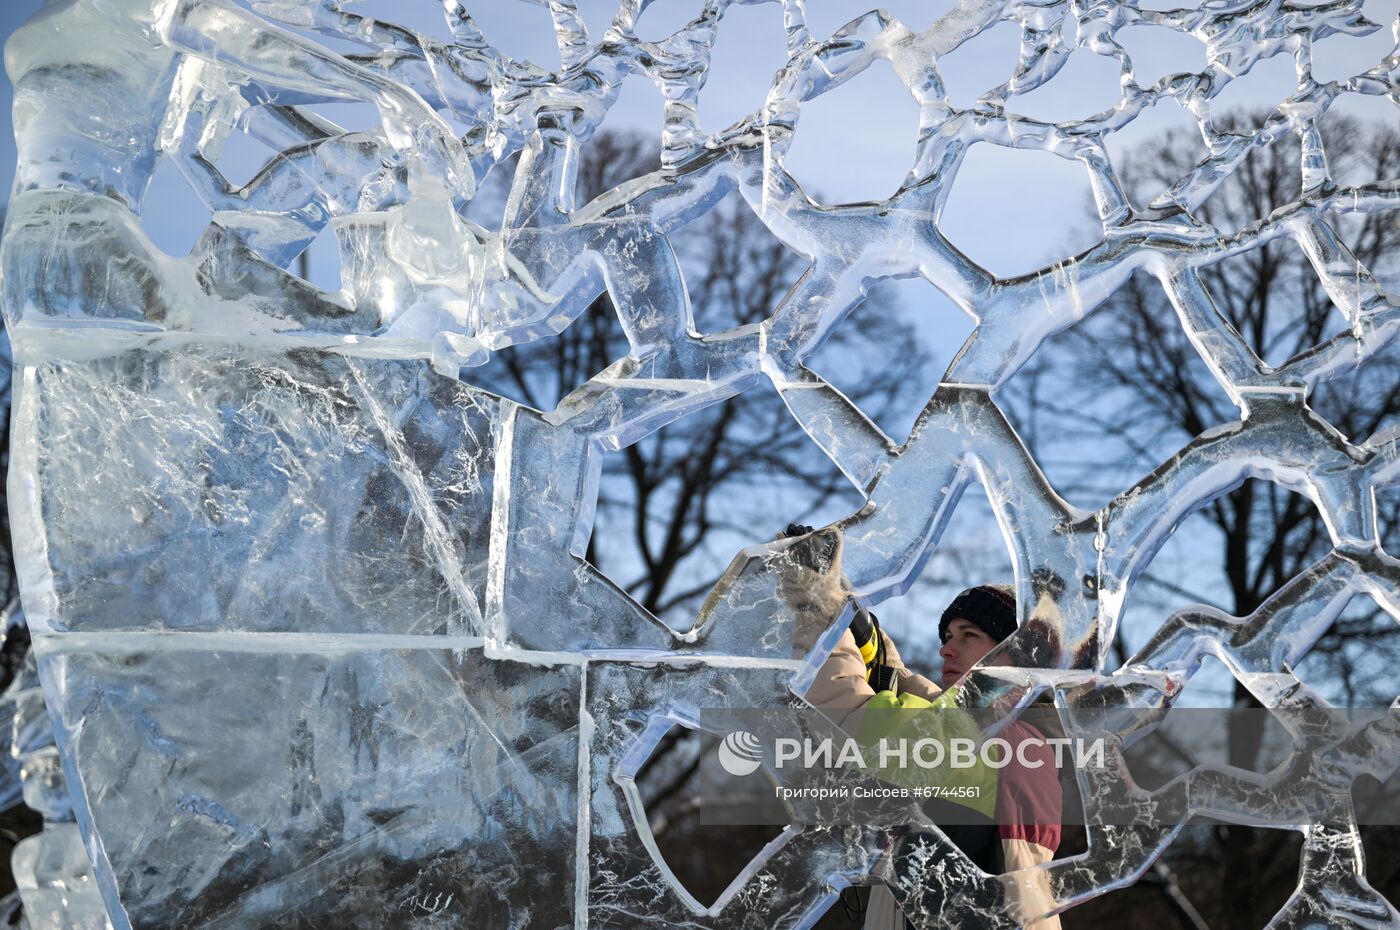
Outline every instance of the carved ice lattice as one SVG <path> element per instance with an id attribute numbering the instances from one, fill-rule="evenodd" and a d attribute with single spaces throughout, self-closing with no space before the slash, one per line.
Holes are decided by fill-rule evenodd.
<path id="1" fill-rule="evenodd" d="M 624 0 L 604 35 L 591 35 L 572 0 L 550 0 L 563 67 L 554 73 L 499 54 L 456 0 L 447 0 L 448 43 L 323 3 L 253 2 L 257 14 L 213 0 L 80 0 L 45 10 L 8 42 L 20 162 L 3 245 L 5 307 L 17 358 L 12 506 L 23 594 L 81 828 L 117 927 L 802 926 L 820 916 L 838 883 L 860 879 L 890 842 L 885 830 L 788 829 L 709 910 L 685 896 L 649 848 L 628 777 L 668 726 L 703 705 L 789 706 L 831 646 L 831 636 L 796 627 L 774 594 L 783 546 L 741 552 L 688 633 L 671 631 L 585 562 L 601 457 L 709 404 L 770 387 L 870 505 L 837 523 L 854 592 L 872 602 L 907 588 L 969 481 L 981 481 L 1013 546 L 1022 630 L 1002 647 L 1026 667 L 973 676 L 968 703 L 1016 702 L 1052 684 L 1069 723 L 1082 707 L 1169 708 L 1203 653 L 1216 653 L 1267 707 L 1321 704 L 1289 671 L 1356 593 L 1400 614 L 1400 566 L 1378 544 L 1373 495 L 1400 480 L 1400 432 L 1345 438 L 1307 407 L 1308 390 L 1386 349 L 1400 327 L 1400 306 L 1335 233 L 1337 214 L 1397 210 L 1400 181 L 1338 187 L 1316 121 L 1342 93 L 1400 97 L 1397 50 L 1340 81 L 1312 79 L 1313 41 L 1374 31 L 1355 3 L 1217 2 L 1165 13 L 1125 3 L 963 1 L 921 34 L 876 11 L 826 37 L 808 31 L 802 0 L 782 2 L 788 55 L 760 111 L 722 131 L 700 126 L 695 105 L 728 1 L 706 0 L 694 22 L 658 43 L 633 34 L 646 0 Z M 1097 512 L 1079 511 L 1054 493 L 996 405 L 995 394 L 1049 337 L 1087 316 L 1136 270 L 1154 275 L 1241 421 L 1217 425 Z M 1265 790 L 1207 771 L 1158 791 L 1154 826 L 1107 826 L 1105 813 L 1144 800 L 1114 753 L 1109 768 L 1080 773 L 1090 821 L 1087 855 L 1046 866 L 1062 907 L 1138 876 L 1193 813 L 1305 828 L 1300 887 L 1270 926 L 1400 925 L 1398 913 L 1366 884 L 1348 795 L 1305 766 Z M 1325 518 L 1335 549 L 1247 619 L 1182 610 L 1120 671 L 1104 667 L 1130 580 L 1182 518 L 1245 477 L 1265 478 L 1310 497 Z M 1076 159 L 1089 174 L 1104 237 L 1084 254 L 1023 277 L 999 281 L 948 244 L 937 221 L 964 154 L 978 140 Z M 880 278 L 921 275 L 979 321 L 902 446 L 803 364 Z M 900 190 L 883 203 L 817 207 L 783 166 L 803 104 L 885 59 L 921 108 L 916 160 Z M 769 231 L 812 264 L 761 326 L 697 335 L 668 235 L 736 189 Z M 1349 329 L 1277 368 L 1263 364 L 1214 308 L 1199 270 L 1285 236 L 1300 245 Z M 606 287 L 632 349 L 543 415 L 472 387 L 471 368 L 501 347 L 558 333 Z M 631 73 L 649 77 L 665 97 L 661 170 L 576 205 L 577 155 Z M 1198 118 L 1208 155 L 1143 211 L 1129 205 L 1103 140 L 1164 99 Z M 1302 187 L 1293 203 L 1228 235 L 1200 221 L 1196 210 L 1248 155 L 1292 132 L 1302 141 Z M 1015 115 L 1015 98 L 1053 78 L 1076 46 L 1119 62 L 1125 81 L 1118 105 L 1086 121 L 1051 124 Z M 173 159 L 212 211 L 214 222 L 187 259 L 155 250 L 138 222 L 144 193 L 158 159 Z M 1001 20 L 1021 25 L 1016 72 L 967 110 L 947 103 L 938 59 Z M 1298 64 L 1298 90 L 1253 132 L 1221 132 L 1211 122 L 1212 98 L 1261 59 L 1288 51 Z M 1139 87 L 1115 32 L 1138 22 L 1190 33 L 1208 46 L 1207 68 Z M 952 904 L 1004 924 L 1002 885 L 951 858 L 946 876 L 895 892 L 920 921 Z M 284 270 L 328 223 L 341 246 L 345 289 L 324 293 Z M 478 182 L 520 152 L 499 232 L 462 218 Z M 244 186 L 231 185 L 214 164 L 235 129 L 281 153 Z M 1394 733 L 1377 727 L 1329 763 L 1386 778 L 1398 760 Z M 371 101 L 383 125 L 348 133 L 315 112 L 317 103 Z M 1333 798 L 1331 810 L 1294 810 L 1302 786 Z M 309 35 L 363 48 L 341 56 Z"/>

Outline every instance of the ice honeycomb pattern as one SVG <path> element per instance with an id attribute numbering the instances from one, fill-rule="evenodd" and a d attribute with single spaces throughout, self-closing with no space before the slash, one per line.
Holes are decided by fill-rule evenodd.
<path id="1" fill-rule="evenodd" d="M 78 827 L 114 928 L 801 927 L 814 923 L 844 884 L 875 874 L 896 830 L 789 827 L 708 909 L 689 898 L 656 852 L 629 777 L 670 725 L 693 725 L 700 706 L 794 707 L 846 618 L 799 623 L 776 594 L 788 543 L 740 551 L 687 632 L 669 629 L 584 560 L 603 457 L 678 419 L 747 391 L 772 391 L 868 503 L 826 530 L 844 539 L 844 568 L 856 597 L 874 604 L 909 587 L 969 483 L 982 484 L 1013 548 L 1022 630 L 1002 647 L 1025 667 L 977 674 L 963 694 L 968 705 L 1021 705 L 1050 687 L 1069 728 L 1082 708 L 1169 709 L 1204 655 L 1214 654 L 1268 707 L 1321 705 L 1291 670 L 1354 595 L 1400 615 L 1400 564 L 1379 547 L 1373 495 L 1400 482 L 1400 430 L 1346 438 L 1308 407 L 1309 390 L 1387 350 L 1400 330 L 1400 305 L 1337 235 L 1336 216 L 1400 208 L 1400 180 L 1348 186 L 1331 178 L 1319 118 L 1344 94 L 1400 100 L 1400 51 L 1330 81 L 1313 79 L 1313 43 L 1400 27 L 1367 20 L 1358 1 L 1211 0 L 1191 10 L 1141 2 L 961 0 L 921 33 L 876 9 L 827 36 L 809 30 L 803 0 L 780 0 L 787 53 L 760 109 L 726 128 L 701 125 L 696 104 L 730 0 L 703 0 L 692 23 L 656 42 L 634 31 L 648 0 L 621 0 L 606 32 L 590 31 L 574 0 L 548 0 L 562 64 L 554 71 L 500 53 L 459 0 L 443 2 L 451 42 L 373 19 L 335 1 L 67 0 L 50 4 L 8 40 L 19 162 L 0 257 L 15 367 L 12 509 L 22 591 Z M 1153 276 L 1240 419 L 1212 426 L 1095 513 L 1071 507 L 1046 480 L 997 405 L 997 392 L 1054 334 L 1079 324 L 1136 271 Z M 1400 735 L 1380 727 L 1329 762 L 1263 786 L 1210 770 L 1152 793 L 1133 785 L 1118 752 L 1078 777 L 1091 817 L 1086 855 L 1045 865 L 1059 910 L 1137 877 L 1194 813 L 1297 830 L 1300 784 L 1336 801 L 1304 834 L 1299 886 L 1269 927 L 1400 927 L 1397 910 L 1366 883 L 1356 820 L 1333 772 L 1390 774 Z M 1107 659 L 1131 581 L 1180 521 L 1249 476 L 1307 495 L 1324 516 L 1335 548 L 1247 619 L 1194 607 L 1165 618 L 1150 645 L 1117 669 Z M 998 279 L 950 245 L 939 215 L 969 147 L 978 142 L 1051 153 L 1087 171 L 1103 237 L 1084 253 L 1020 277 Z M 903 444 L 804 364 L 880 279 L 922 276 L 978 321 Z M 905 182 L 886 202 L 817 206 L 783 165 L 804 105 L 884 60 L 920 108 L 917 150 Z M 736 191 L 772 235 L 811 263 L 762 324 L 698 334 L 669 235 Z M 1340 334 L 1275 368 L 1258 358 L 1212 304 L 1201 270 L 1280 239 L 1297 243 L 1348 325 Z M 542 413 L 473 387 L 472 370 L 499 348 L 556 335 L 606 289 L 631 350 Z M 659 169 L 581 204 L 575 198 L 579 155 L 631 74 L 651 80 L 665 98 Z M 1159 101 L 1193 115 L 1207 154 L 1145 208 L 1130 205 L 1105 141 Z M 1302 184 L 1292 202 L 1234 232 L 1211 227 L 1196 213 L 1252 152 L 1293 134 L 1301 140 Z M 1093 118 L 1054 124 L 1016 115 L 1016 98 L 1052 80 L 1077 48 L 1121 65 L 1121 99 Z M 1010 926 L 1001 877 L 977 873 L 951 848 L 894 894 L 921 925 L 953 900 L 991 926 Z M 160 161 L 176 165 L 213 215 L 189 256 L 162 254 L 142 227 L 143 196 Z M 939 59 L 1002 21 L 1022 30 L 1015 71 L 966 109 L 948 102 Z M 1211 119 L 1214 98 L 1259 62 L 1282 54 L 1296 64 L 1297 88 L 1258 128 L 1226 131 Z M 1200 39 L 1209 63 L 1141 86 L 1117 32 L 1146 23 Z M 342 252 L 343 289 L 326 293 L 287 270 L 327 226 Z M 241 132 L 278 154 L 241 187 L 218 170 L 221 147 Z M 515 167 L 498 229 L 468 221 L 465 208 L 487 176 Z M 27 855 L 81 881 L 70 830 L 54 828 Z M 349 100 L 377 107 L 378 126 L 346 132 L 316 108 Z M 1133 804 L 1157 818 L 1112 827 Z"/>

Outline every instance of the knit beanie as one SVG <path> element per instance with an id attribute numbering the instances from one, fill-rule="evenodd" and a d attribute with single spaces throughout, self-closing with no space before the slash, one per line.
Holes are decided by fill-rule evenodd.
<path id="1" fill-rule="evenodd" d="M 939 641 L 946 642 L 948 638 L 948 627 L 953 620 L 961 618 L 969 621 L 995 640 L 1001 642 L 1017 629 L 1017 613 L 1014 589 L 1010 584 L 983 584 L 964 590 L 957 596 L 943 613 L 939 622 Z"/>

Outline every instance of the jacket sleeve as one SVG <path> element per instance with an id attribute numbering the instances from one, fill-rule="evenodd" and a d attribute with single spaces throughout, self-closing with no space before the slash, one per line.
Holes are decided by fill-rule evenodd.
<path id="1" fill-rule="evenodd" d="M 846 630 L 819 671 L 813 684 L 805 696 L 808 702 L 825 712 L 836 725 L 849 732 L 858 730 L 858 712 L 876 695 L 866 678 L 866 666 L 850 631 Z M 882 630 L 881 634 L 886 644 L 888 662 L 896 669 L 899 692 L 912 694 L 932 702 L 942 691 L 926 677 L 914 673 L 904 666 L 889 634 Z"/>
<path id="2" fill-rule="evenodd" d="M 866 679 L 866 668 L 851 632 L 846 630 L 821 668 L 806 695 L 806 700 L 822 711 L 839 727 L 851 733 L 858 722 L 858 713 L 876 694 Z"/>
<path id="3" fill-rule="evenodd" d="M 1003 768 L 998 790 L 996 818 L 1002 845 L 1007 898 L 1017 922 L 1030 930 L 1060 930 L 1059 917 L 1053 916 L 1025 924 L 1025 916 L 1045 913 L 1055 905 L 1047 871 L 1035 867 L 1051 860 L 1060 842 L 1062 809 L 1061 793 L 1054 753 L 1043 741 L 1042 733 L 1018 720 L 1006 729 L 1004 735 L 1015 749 L 1012 762 Z M 1022 748 L 1020 744 L 1025 739 L 1038 739 L 1040 744 Z M 1022 755 L 1030 765 L 1022 765 Z"/>
<path id="4" fill-rule="evenodd" d="M 1002 838 L 1005 873 L 1003 879 L 1006 886 L 1007 898 L 1015 921 L 1027 930 L 1061 930 L 1060 919 L 1056 914 L 1028 924 L 1024 922 L 1027 915 L 1044 913 L 1054 907 L 1054 898 L 1050 890 L 1048 872 L 1034 867 L 1053 859 L 1053 851 L 1029 840 Z"/>

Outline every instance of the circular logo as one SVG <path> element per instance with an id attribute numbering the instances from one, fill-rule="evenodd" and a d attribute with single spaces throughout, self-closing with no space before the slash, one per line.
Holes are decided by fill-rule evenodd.
<path id="1" fill-rule="evenodd" d="M 730 774 L 739 777 L 751 774 L 760 767 L 761 749 L 759 739 L 753 734 L 747 731 L 735 731 L 726 736 L 718 748 L 718 755 L 721 766 Z"/>

